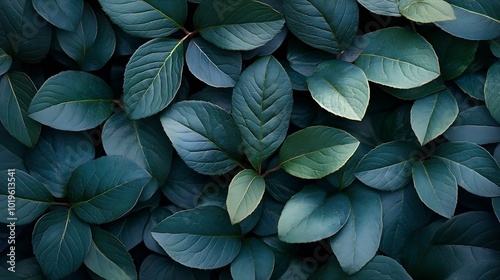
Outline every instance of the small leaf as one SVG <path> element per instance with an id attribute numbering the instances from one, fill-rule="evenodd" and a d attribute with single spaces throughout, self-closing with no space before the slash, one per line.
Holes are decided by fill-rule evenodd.
<path id="1" fill-rule="evenodd" d="M 53 25 L 61 29 L 69 31 L 75 31 L 78 26 L 79 22 L 84 10 L 84 0 L 77 0 L 69 2 L 62 2 L 55 0 L 33 0 L 33 7 L 42 17 Z"/>
<path id="2" fill-rule="evenodd" d="M 237 174 L 232 180 L 229 186 L 228 194 L 226 202 L 227 210 L 229 214 L 232 225 L 240 222 L 251 214 L 256 209 L 263 197 L 265 190 L 265 183 L 263 178 L 253 170 L 249 169 L 245 169 Z"/>
<path id="3" fill-rule="evenodd" d="M 354 153 L 359 145 L 359 141 L 348 133 L 339 129 L 323 126 L 312 126 L 299 131 L 287 137 L 281 148 L 279 153 L 281 165 L 285 171 L 294 176 L 307 179 L 314 179 L 321 178 L 341 168 Z"/>
<path id="4" fill-rule="evenodd" d="M 12 64 L 12 57 L 8 54 L 1 48 L 0 49 L 0 76 L 5 74 L 10 68 Z"/>
<path id="5" fill-rule="evenodd" d="M 492 115 L 499 124 L 500 122 L 500 85 L 498 81 L 500 80 L 500 63 L 497 62 L 490 67 L 488 71 L 484 91 L 485 95 L 485 99 L 486 105 Z"/>
<path id="6" fill-rule="evenodd" d="M 445 21 L 452 20 L 456 19 L 452 6 L 443 0 L 399 0 L 399 9 L 402 15 L 411 20 L 416 22 L 423 23 L 430 23 L 440 21 Z"/>
<path id="7" fill-rule="evenodd" d="M 270 279 L 274 268 L 275 257 L 271 248 L 264 242 L 257 238 L 247 238 L 242 244 L 240 252 L 233 262 L 231 264 L 230 268 L 233 279 L 238 280 L 267 279 Z"/>
<path id="8" fill-rule="evenodd" d="M 152 232 L 152 236 L 167 253 L 176 261 L 185 266 L 202 269 L 214 269 L 222 267 L 230 263 L 235 259 L 239 252 L 241 247 L 241 232 L 238 225 L 232 225 L 226 211 L 216 206 L 202 206 L 190 210 L 180 211 L 165 219 L 154 228 Z"/>

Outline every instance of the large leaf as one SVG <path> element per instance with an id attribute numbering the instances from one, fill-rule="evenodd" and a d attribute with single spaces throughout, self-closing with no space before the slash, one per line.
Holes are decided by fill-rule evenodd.
<path id="1" fill-rule="evenodd" d="M 457 37 L 458 37 L 470 40 L 489 40 L 500 36 L 500 1 L 480 0 L 446 0 L 453 8 L 456 19 L 457 20 L 437 22 L 435 24 L 445 31 Z"/>
<path id="2" fill-rule="evenodd" d="M 386 256 L 377 255 L 371 260 L 357 273 L 348 278 L 351 280 L 379 279 L 405 280 L 410 280 L 413 278 L 405 270 L 402 265 L 395 260 Z"/>
<path id="3" fill-rule="evenodd" d="M 233 279 L 238 280 L 268 279 L 271 277 L 274 267 L 275 257 L 271 248 L 264 242 L 257 238 L 247 238 L 242 244 L 239 254 L 231 264 L 230 268 Z"/>
<path id="4" fill-rule="evenodd" d="M 371 189 L 366 188 L 361 184 L 356 184 L 347 189 L 346 194 L 350 201 L 351 209 L 351 213 L 344 227 L 329 240 L 333 251 L 344 271 L 350 274 L 357 272 L 375 256 L 380 244 L 382 233 L 382 204 L 379 196 L 377 192 Z"/>
<path id="5" fill-rule="evenodd" d="M 202 1 L 195 11 L 194 18 L 194 25 L 204 39 L 221 48 L 231 50 L 250 50 L 262 46 L 271 40 L 279 33 L 284 24 L 284 16 L 268 5 L 255 0 L 242 1 L 220 0 L 207 1 Z"/>
<path id="6" fill-rule="evenodd" d="M 431 141 L 446 131 L 455 120 L 459 111 L 457 103 L 454 97 L 446 90 L 445 90 L 420 99 L 416 100 L 411 109 L 411 126 L 419 142 L 424 145 Z"/>
<path id="7" fill-rule="evenodd" d="M 381 15 L 396 17 L 401 17 L 398 6 L 398 2 L 395 0 L 376 0 L 378 1 L 370 0 L 358 0 L 359 5 L 360 4 L 373 13 Z"/>
<path id="8" fill-rule="evenodd" d="M 428 23 L 440 21 L 445 21 L 452 20 L 456 19 L 454 13 L 452 6 L 443 0 L 401 0 L 398 5 L 401 14 L 407 18 L 413 21 L 423 23 Z"/>
<path id="9" fill-rule="evenodd" d="M 221 108 L 208 102 L 200 101 L 184 101 L 175 104 L 164 111 L 160 117 L 163 127 L 177 152 L 189 167 L 200 173 L 210 175 L 223 174 L 236 167 L 241 156 L 241 152 L 239 148 L 241 136 L 236 125 L 228 113 Z"/>
<path id="10" fill-rule="evenodd" d="M 358 26 L 359 14 L 357 3 L 355 1 L 345 0 L 326 1 L 320 0 L 284 0 L 283 5 L 287 26 L 292 33 L 305 43 L 313 47 L 335 54 L 340 53 L 349 47 L 353 41 L 356 34 L 356 30 Z"/>
<path id="11" fill-rule="evenodd" d="M 486 106 L 483 105 L 479 106 L 475 106 L 460 113 L 452 126 L 448 128 L 444 135 L 449 140 L 454 142 L 457 141 L 466 141 L 478 144 L 480 145 L 500 142 L 500 125 L 491 115 Z"/>
<path id="12" fill-rule="evenodd" d="M 350 63 L 338 60 L 331 60 L 322 63 L 317 67 L 313 75 L 307 79 L 308 87 L 314 100 L 324 109 L 336 115 L 353 120 L 361 120 L 365 114 L 370 96 L 370 91 L 367 78 L 362 70 Z"/>
<path id="13" fill-rule="evenodd" d="M 500 82 L 499 84 L 500 76 L 500 62 L 497 62 L 490 67 L 488 71 L 484 90 L 485 98 L 486 105 L 492 115 L 499 124 L 500 122 Z"/>
<path id="14" fill-rule="evenodd" d="M 167 257 L 164 257 L 153 254 L 150 254 L 142 263 L 139 272 L 139 279 L 157 280 L 170 279 L 183 279 L 188 280 L 203 279 L 207 279 L 206 275 L 208 271 L 195 270 L 184 266 L 178 263 Z M 199 276 L 201 273 L 202 277 Z"/>
<path id="15" fill-rule="evenodd" d="M 362 38 L 366 44 L 355 64 L 363 70 L 370 81 L 391 87 L 404 89 L 417 87 L 425 84 L 437 78 L 440 74 L 438 59 L 432 47 L 426 40 L 416 33 L 410 31 L 399 27 L 390 27 L 366 34 Z"/>
<path id="16" fill-rule="evenodd" d="M 167 253 L 176 261 L 186 266 L 203 269 L 213 269 L 225 266 L 233 261 L 239 253 L 241 246 L 241 232 L 238 225 L 232 225 L 226 211 L 216 206 L 202 206 L 194 209 L 182 211 L 178 212 L 164 220 L 155 227 L 152 232 L 152 236 Z"/>
<path id="17" fill-rule="evenodd" d="M 86 59 L 80 64 L 80 68 L 85 71 L 94 71 L 103 68 L 110 59 L 114 53 L 117 42 L 115 33 L 111 24 L 102 11 L 96 9 L 95 13 L 97 20 L 97 34 L 94 43 L 87 49 L 84 58 Z"/>
<path id="18" fill-rule="evenodd" d="M 246 69 L 241 75 L 233 91 L 232 108 L 233 116 L 243 137 L 243 147 L 251 164 L 260 172 L 262 163 L 276 151 L 285 138 L 288 128 L 292 110 L 292 89 L 290 81 L 285 71 L 278 61 L 273 56 L 267 56 L 256 61 Z"/>
<path id="19" fill-rule="evenodd" d="M 328 195 L 327 191 L 315 186 L 307 186 L 294 196 L 287 202 L 279 219 L 278 226 L 278 235 L 281 240 L 290 243 L 301 243 L 317 241 L 331 236 L 339 231 L 346 223 L 351 212 L 349 199 L 344 193 L 337 193 L 332 195 Z M 314 227 L 314 231 L 310 230 Z"/>
<path id="20" fill-rule="evenodd" d="M 153 115 L 167 107 L 174 98 L 181 84 L 184 61 L 183 54 L 183 46 L 181 41 L 176 39 L 162 38 L 158 38 L 150 41 L 139 47 L 131 57 L 125 69 L 124 82 L 124 94 L 123 98 L 126 111 L 132 119 L 138 119 Z"/>
<path id="21" fill-rule="evenodd" d="M 36 94 L 36 90 L 35 86 L 29 77 L 25 73 L 19 72 L 8 72 L 7 74 L 0 76 L 0 120 L 7 131 L 20 142 L 27 146 L 32 147 L 37 143 L 41 129 L 41 125 L 28 117 L 28 111 L 29 105 Z"/>
<path id="22" fill-rule="evenodd" d="M 8 54 L 1 48 L 0 49 L 0 75 L 2 75 L 6 73 L 10 68 L 12 64 L 12 57 Z"/>
<path id="23" fill-rule="evenodd" d="M 78 167 L 73 173 L 69 182 L 68 199 L 72 206 L 72 210 L 84 221 L 98 224 L 110 222 L 126 214 L 136 203 L 143 188 L 151 178 L 148 173 L 134 162 L 119 156 L 105 156 L 86 163 Z"/>
<path id="24" fill-rule="evenodd" d="M 500 168 L 494 158 L 483 148 L 472 143 L 464 142 L 449 142 L 440 145 L 432 156 L 445 161 L 448 165 L 451 171 L 457 180 L 458 185 L 472 193 L 480 196 L 491 197 L 500 196 L 500 177 L 497 175 L 500 174 Z"/>
<path id="25" fill-rule="evenodd" d="M 41 123 L 60 130 L 79 131 L 94 128 L 105 120 L 112 112 L 113 106 L 113 95 L 112 90 L 106 82 L 100 78 L 89 73 L 76 71 L 65 71 L 50 77 L 41 87 L 32 101 L 28 111 L 30 117 Z"/>
<path id="26" fill-rule="evenodd" d="M 237 174 L 232 180 L 229 186 L 228 194 L 226 202 L 227 210 L 231 219 L 231 223 L 235 224 L 240 222 L 251 214 L 256 209 L 263 197 L 265 190 L 265 183 L 263 178 L 253 170 L 249 169 L 245 169 Z"/>
<path id="27" fill-rule="evenodd" d="M 80 267 L 89 248 L 91 241 L 91 231 L 89 225 L 83 222 L 70 210 L 55 210 L 41 217 L 36 224 L 33 231 L 32 241 L 34 254 L 43 271 L 45 276 L 50 279 L 60 279 L 75 271 Z"/>
<path id="28" fill-rule="evenodd" d="M 307 179 L 321 178 L 341 168 L 354 153 L 359 145 L 359 141 L 348 133 L 342 130 L 330 127 L 322 126 L 311 126 L 295 133 L 287 137 L 280 150 L 279 154 L 281 165 L 285 171 L 294 176 Z"/>
<path id="29" fill-rule="evenodd" d="M 33 0 L 33 7 L 42 17 L 53 25 L 61 29 L 69 31 L 75 31 L 78 26 L 84 10 L 84 0 L 77 0 L 68 2 L 64 1 L 52 0 Z"/>
<path id="30" fill-rule="evenodd" d="M 187 4 L 186 0 L 142 0 L 138 1 L 134 0 L 99 0 L 99 2 L 112 21 L 129 34 L 136 36 L 147 38 L 164 37 L 173 33 L 182 27 L 186 19 L 187 13 Z"/>

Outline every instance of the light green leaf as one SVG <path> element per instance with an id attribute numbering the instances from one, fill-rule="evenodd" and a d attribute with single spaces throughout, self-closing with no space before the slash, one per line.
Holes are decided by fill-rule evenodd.
<path id="1" fill-rule="evenodd" d="M 242 244 L 240 252 L 233 262 L 231 264 L 230 269 L 232 278 L 236 280 L 270 279 L 274 269 L 275 257 L 271 248 L 264 242 L 257 238 L 247 238 Z"/>
<path id="2" fill-rule="evenodd" d="M 251 214 L 256 209 L 263 197 L 265 190 L 265 183 L 263 178 L 253 170 L 249 169 L 245 169 L 237 174 L 232 180 L 229 186 L 227 199 L 226 202 L 227 210 L 229 214 L 232 225 L 240 222 Z"/>
<path id="3" fill-rule="evenodd" d="M 350 63 L 338 60 L 331 60 L 322 63 L 317 67 L 313 75 L 307 79 L 308 87 L 314 100 L 324 109 L 338 116 L 353 120 L 362 120 L 367 109 L 370 96 L 370 91 L 367 78 L 362 70 Z"/>
<path id="4" fill-rule="evenodd" d="M 484 91 L 485 95 L 485 99 L 486 105 L 492 115 L 499 124 L 500 122 L 500 66 L 500 62 L 497 62 L 490 67 L 487 73 L 486 81 Z"/>
<path id="5" fill-rule="evenodd" d="M 12 64 L 12 57 L 8 54 L 1 48 L 0 49 L 0 76 L 5 74 L 10 68 Z"/>
<path id="6" fill-rule="evenodd" d="M 447 129 L 444 135 L 449 141 L 466 141 L 481 145 L 500 142 L 500 125 L 491 115 L 485 105 L 481 105 L 479 106 L 475 106 L 460 113 L 452 126 Z"/>
<path id="7" fill-rule="evenodd" d="M 124 94 L 123 98 L 126 111 L 131 119 L 138 119 L 150 116 L 159 112 L 169 105 L 174 98 L 181 84 L 184 61 L 183 54 L 183 46 L 181 40 L 166 38 L 158 38 L 145 43 L 136 50 L 126 65 L 124 77 Z"/>
<path id="8" fill-rule="evenodd" d="M 452 20 L 456 19 L 452 6 L 443 0 L 400 0 L 398 6 L 399 4 L 399 10 L 403 16 L 413 21 L 421 23 L 429 23 L 433 22 L 442 21 Z"/>
<path id="9" fill-rule="evenodd" d="M 42 17 L 53 25 L 61 29 L 69 31 L 75 31 L 78 26 L 84 10 L 84 1 L 82 0 L 67 1 L 49 0 L 33 0 L 33 7 Z"/>

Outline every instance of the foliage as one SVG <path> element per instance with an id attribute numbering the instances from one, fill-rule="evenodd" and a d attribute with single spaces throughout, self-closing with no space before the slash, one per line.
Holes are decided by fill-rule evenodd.
<path id="1" fill-rule="evenodd" d="M 14 0 L 0 2 L 0 222 L 10 224 L 15 216 L 15 233 L 2 234 L 0 279 L 450 279 L 491 279 L 499 275 L 500 259 L 500 1 L 482 0 L 76 0 L 70 1 Z"/>

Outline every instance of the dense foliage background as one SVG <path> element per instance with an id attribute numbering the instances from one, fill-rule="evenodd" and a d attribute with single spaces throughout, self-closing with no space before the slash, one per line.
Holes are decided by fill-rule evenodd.
<path id="1" fill-rule="evenodd" d="M 485 0 L 127 0 L 1 0 L 0 7 L 0 165 L 1 279 L 428 279 L 494 279 L 500 275 L 500 1 Z"/>

